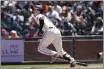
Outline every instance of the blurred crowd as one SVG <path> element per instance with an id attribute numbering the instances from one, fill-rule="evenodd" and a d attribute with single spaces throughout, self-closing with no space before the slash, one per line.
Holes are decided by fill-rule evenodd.
<path id="1" fill-rule="evenodd" d="M 29 18 L 32 14 L 32 12 L 34 5 L 38 5 L 42 6 L 41 13 L 47 16 L 54 24 L 60 31 L 63 37 L 64 36 L 68 36 L 73 34 L 71 33 L 75 33 L 77 35 L 103 35 L 103 1 L 1 1 L 1 32 L 2 38 L 26 38 L 31 37 L 31 38 L 39 36 L 37 34 L 39 30 L 39 29 L 38 25 L 36 28 L 34 21 L 31 23 L 29 22 Z"/>

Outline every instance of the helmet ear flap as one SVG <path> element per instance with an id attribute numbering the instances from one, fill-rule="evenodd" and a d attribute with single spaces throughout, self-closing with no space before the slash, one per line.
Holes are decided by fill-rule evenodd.
<path id="1" fill-rule="evenodd" d="M 41 14 L 45 12 L 44 11 L 42 8 L 40 9 L 39 10 Z"/>

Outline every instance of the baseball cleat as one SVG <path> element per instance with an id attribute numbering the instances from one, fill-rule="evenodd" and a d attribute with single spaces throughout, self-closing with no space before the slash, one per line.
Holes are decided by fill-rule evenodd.
<path id="1" fill-rule="evenodd" d="M 75 64 L 75 59 L 70 56 L 71 55 L 66 54 L 62 56 L 64 57 L 63 58 L 66 60 L 68 60 L 68 62 L 72 65 L 69 67 L 75 67 L 76 63 Z"/>
<path id="2" fill-rule="evenodd" d="M 76 63 L 74 59 L 75 58 L 71 58 L 70 61 L 71 66 L 69 67 L 75 67 Z"/>
<path id="3" fill-rule="evenodd" d="M 70 66 L 71 67 L 75 67 L 76 64 L 75 61 L 73 61 Z"/>

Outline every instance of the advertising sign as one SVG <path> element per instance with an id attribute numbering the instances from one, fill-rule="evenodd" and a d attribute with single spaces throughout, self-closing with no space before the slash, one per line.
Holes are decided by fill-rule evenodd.
<path id="1" fill-rule="evenodd" d="M 20 62 L 24 61 L 24 44 L 23 40 L 2 40 L 1 43 L 1 62 Z"/>

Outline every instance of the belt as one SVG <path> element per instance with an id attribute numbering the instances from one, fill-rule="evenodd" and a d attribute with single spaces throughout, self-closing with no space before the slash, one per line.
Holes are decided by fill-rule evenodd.
<path id="1" fill-rule="evenodd" d="M 54 27 L 50 27 L 46 30 L 43 32 L 47 32 L 48 29 L 52 29 L 56 28 Z"/>
<path id="2" fill-rule="evenodd" d="M 49 29 L 55 28 L 53 27 L 49 27 Z"/>

